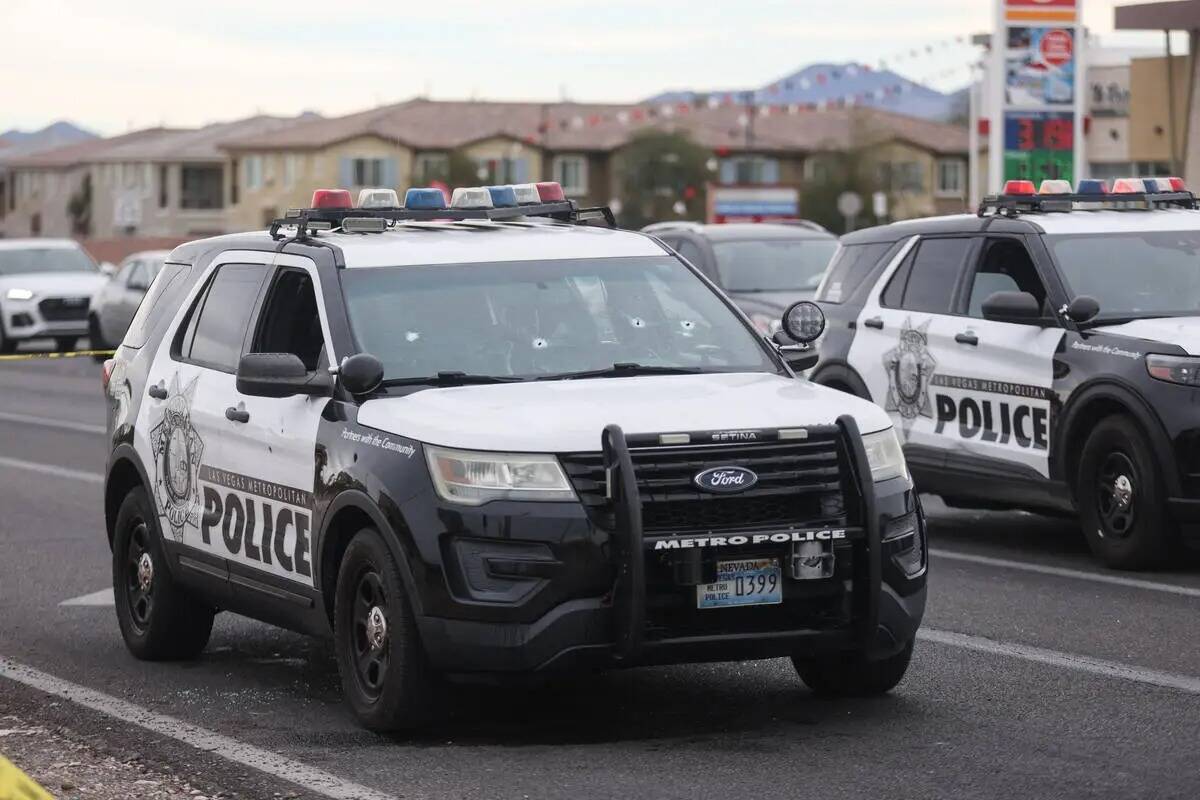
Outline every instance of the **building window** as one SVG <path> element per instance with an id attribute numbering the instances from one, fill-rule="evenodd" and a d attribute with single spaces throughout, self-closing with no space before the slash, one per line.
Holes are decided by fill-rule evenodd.
<path id="1" fill-rule="evenodd" d="M 296 177 L 298 156 L 291 154 L 284 155 L 283 168 L 283 181 L 285 187 L 290 188 L 294 185 Z"/>
<path id="2" fill-rule="evenodd" d="M 418 185 L 427 186 L 435 181 L 439 181 L 444 183 L 449 181 L 449 156 L 444 153 L 429 152 L 431 153 L 421 153 L 416 156 L 414 164 L 414 183 Z"/>
<path id="3" fill-rule="evenodd" d="M 180 208 L 192 210 L 210 210 L 222 208 L 224 178 L 222 166 L 198 165 L 183 165 L 180 170 Z"/>
<path id="4" fill-rule="evenodd" d="M 777 159 L 758 156 L 739 156 L 725 159 L 721 162 L 720 169 L 721 182 L 728 184 L 777 184 L 779 180 L 779 163 Z"/>
<path id="5" fill-rule="evenodd" d="M 937 180 L 936 185 L 936 192 L 937 196 L 954 197 L 961 197 L 965 195 L 966 172 L 966 164 L 960 159 L 942 159 L 937 162 L 936 169 Z"/>
<path id="6" fill-rule="evenodd" d="M 353 177 L 352 184 L 359 187 L 378 187 L 384 185 L 384 160 L 380 158 L 354 158 L 352 162 Z"/>
<path id="7" fill-rule="evenodd" d="M 167 165 L 164 164 L 159 166 L 158 199 L 158 205 L 160 209 L 164 209 L 168 207 L 169 203 L 169 189 L 168 185 L 169 169 Z"/>
<path id="8" fill-rule="evenodd" d="M 248 156 L 243 160 L 244 176 L 243 184 L 247 191 L 253 191 L 261 188 L 263 184 L 263 161 L 261 156 Z"/>
<path id="9" fill-rule="evenodd" d="M 588 162 L 586 157 L 581 155 L 566 155 L 554 157 L 552 171 L 555 181 L 561 184 L 566 195 L 585 195 L 588 191 Z"/>
<path id="10" fill-rule="evenodd" d="M 921 193 L 925 191 L 924 178 L 919 162 L 884 162 L 879 164 L 878 182 L 885 190 L 894 192 Z"/>
<path id="11" fill-rule="evenodd" d="M 476 159 L 478 170 L 477 174 L 480 181 L 488 185 L 525 183 L 528 179 L 528 164 L 526 159 L 520 158 L 503 157 L 492 159 Z"/>

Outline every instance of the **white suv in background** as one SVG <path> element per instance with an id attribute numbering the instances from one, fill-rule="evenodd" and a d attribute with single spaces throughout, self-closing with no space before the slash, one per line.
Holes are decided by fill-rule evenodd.
<path id="1" fill-rule="evenodd" d="M 0 239 L 0 353 L 12 353 L 20 341 L 41 338 L 53 338 L 59 350 L 72 350 L 78 338 L 86 334 L 90 298 L 106 280 L 92 259 L 75 241 L 64 239 Z"/>

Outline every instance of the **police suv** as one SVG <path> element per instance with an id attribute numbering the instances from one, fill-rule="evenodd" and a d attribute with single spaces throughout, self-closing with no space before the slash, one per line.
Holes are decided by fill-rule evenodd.
<path id="1" fill-rule="evenodd" d="M 919 490 L 940 494 L 949 506 L 1032 509 L 1078 514 L 1093 554 L 1113 568 L 1138 568 L 1163 563 L 1178 542 L 1200 544 L 1200 419 L 1196 414 L 1200 368 L 1200 209 L 1178 179 L 1117 180 L 1111 190 L 1101 181 L 1082 181 L 1074 193 L 1066 181 L 1044 181 L 1037 194 L 1031 181 L 1009 181 L 1001 196 L 985 198 L 978 213 L 897 223 L 847 234 L 816 297 L 830 320 L 813 380 L 878 402 L 890 415 L 903 440 L 905 453 Z"/>
<path id="2" fill-rule="evenodd" d="M 427 720 L 443 676 L 789 656 L 807 686 L 832 695 L 887 692 L 904 676 L 925 604 L 925 527 L 892 423 L 878 407 L 795 377 L 817 359 L 805 344 L 769 342 L 710 282 L 653 237 L 615 229 L 608 209 L 579 209 L 555 183 L 457 189 L 448 209 L 439 190 L 410 189 L 401 208 L 393 191 L 366 191 L 354 208 L 346 191 L 325 189 L 265 231 L 183 244 L 170 255 L 104 374 L 111 412 L 105 506 L 120 629 L 132 654 L 145 660 L 195 657 L 207 643 L 215 612 L 226 609 L 303 632 L 332 635 L 346 699 L 365 726 L 385 731 Z M 815 304 L 790 308 L 784 327 L 798 343 L 813 341 L 825 323 Z"/>

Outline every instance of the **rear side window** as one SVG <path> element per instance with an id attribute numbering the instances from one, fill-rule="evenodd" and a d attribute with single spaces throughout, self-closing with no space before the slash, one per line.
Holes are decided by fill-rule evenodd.
<path id="1" fill-rule="evenodd" d="M 177 343 L 177 354 L 180 359 L 225 372 L 235 372 L 240 359 L 247 326 L 266 272 L 266 266 L 260 265 L 228 264 L 219 268 L 193 307 L 188 320 Z"/>
<path id="2" fill-rule="evenodd" d="M 845 302 L 857 289 L 884 255 L 891 249 L 892 243 L 879 243 L 842 246 L 833 258 L 820 291 L 815 299 L 819 301 L 834 304 Z"/>
<path id="3" fill-rule="evenodd" d="M 972 242 L 969 238 L 948 238 L 944 239 L 925 239 L 919 243 L 915 254 L 896 272 L 882 296 L 883 305 L 887 307 L 898 307 L 906 310 L 933 313 L 950 313 L 956 284 Z"/>
<path id="4" fill-rule="evenodd" d="M 158 274 L 140 303 L 122 343 L 123 346 L 138 349 L 144 346 L 151 332 L 163 318 L 175 310 L 180 299 L 188 284 L 185 278 L 191 269 L 191 265 L 177 264 L 166 264 Z"/>

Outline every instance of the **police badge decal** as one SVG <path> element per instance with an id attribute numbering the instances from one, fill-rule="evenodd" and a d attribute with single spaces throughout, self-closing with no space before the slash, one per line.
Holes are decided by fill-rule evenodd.
<path id="1" fill-rule="evenodd" d="M 914 328 L 910 317 L 906 317 L 897 346 L 883 354 L 883 362 L 889 383 L 884 411 L 897 412 L 900 416 L 901 427 L 906 441 L 916 417 L 922 416 L 932 419 L 933 415 L 928 389 L 937 362 L 928 351 L 928 329 L 930 320 Z"/>
<path id="2" fill-rule="evenodd" d="M 161 419 L 150 432 L 150 442 L 156 469 L 156 496 L 176 542 L 182 542 L 185 524 L 198 526 L 200 510 L 197 482 L 199 465 L 205 446 L 191 422 L 190 415 L 198 378 L 194 378 L 181 390 L 178 372 L 172 378 Z"/>

